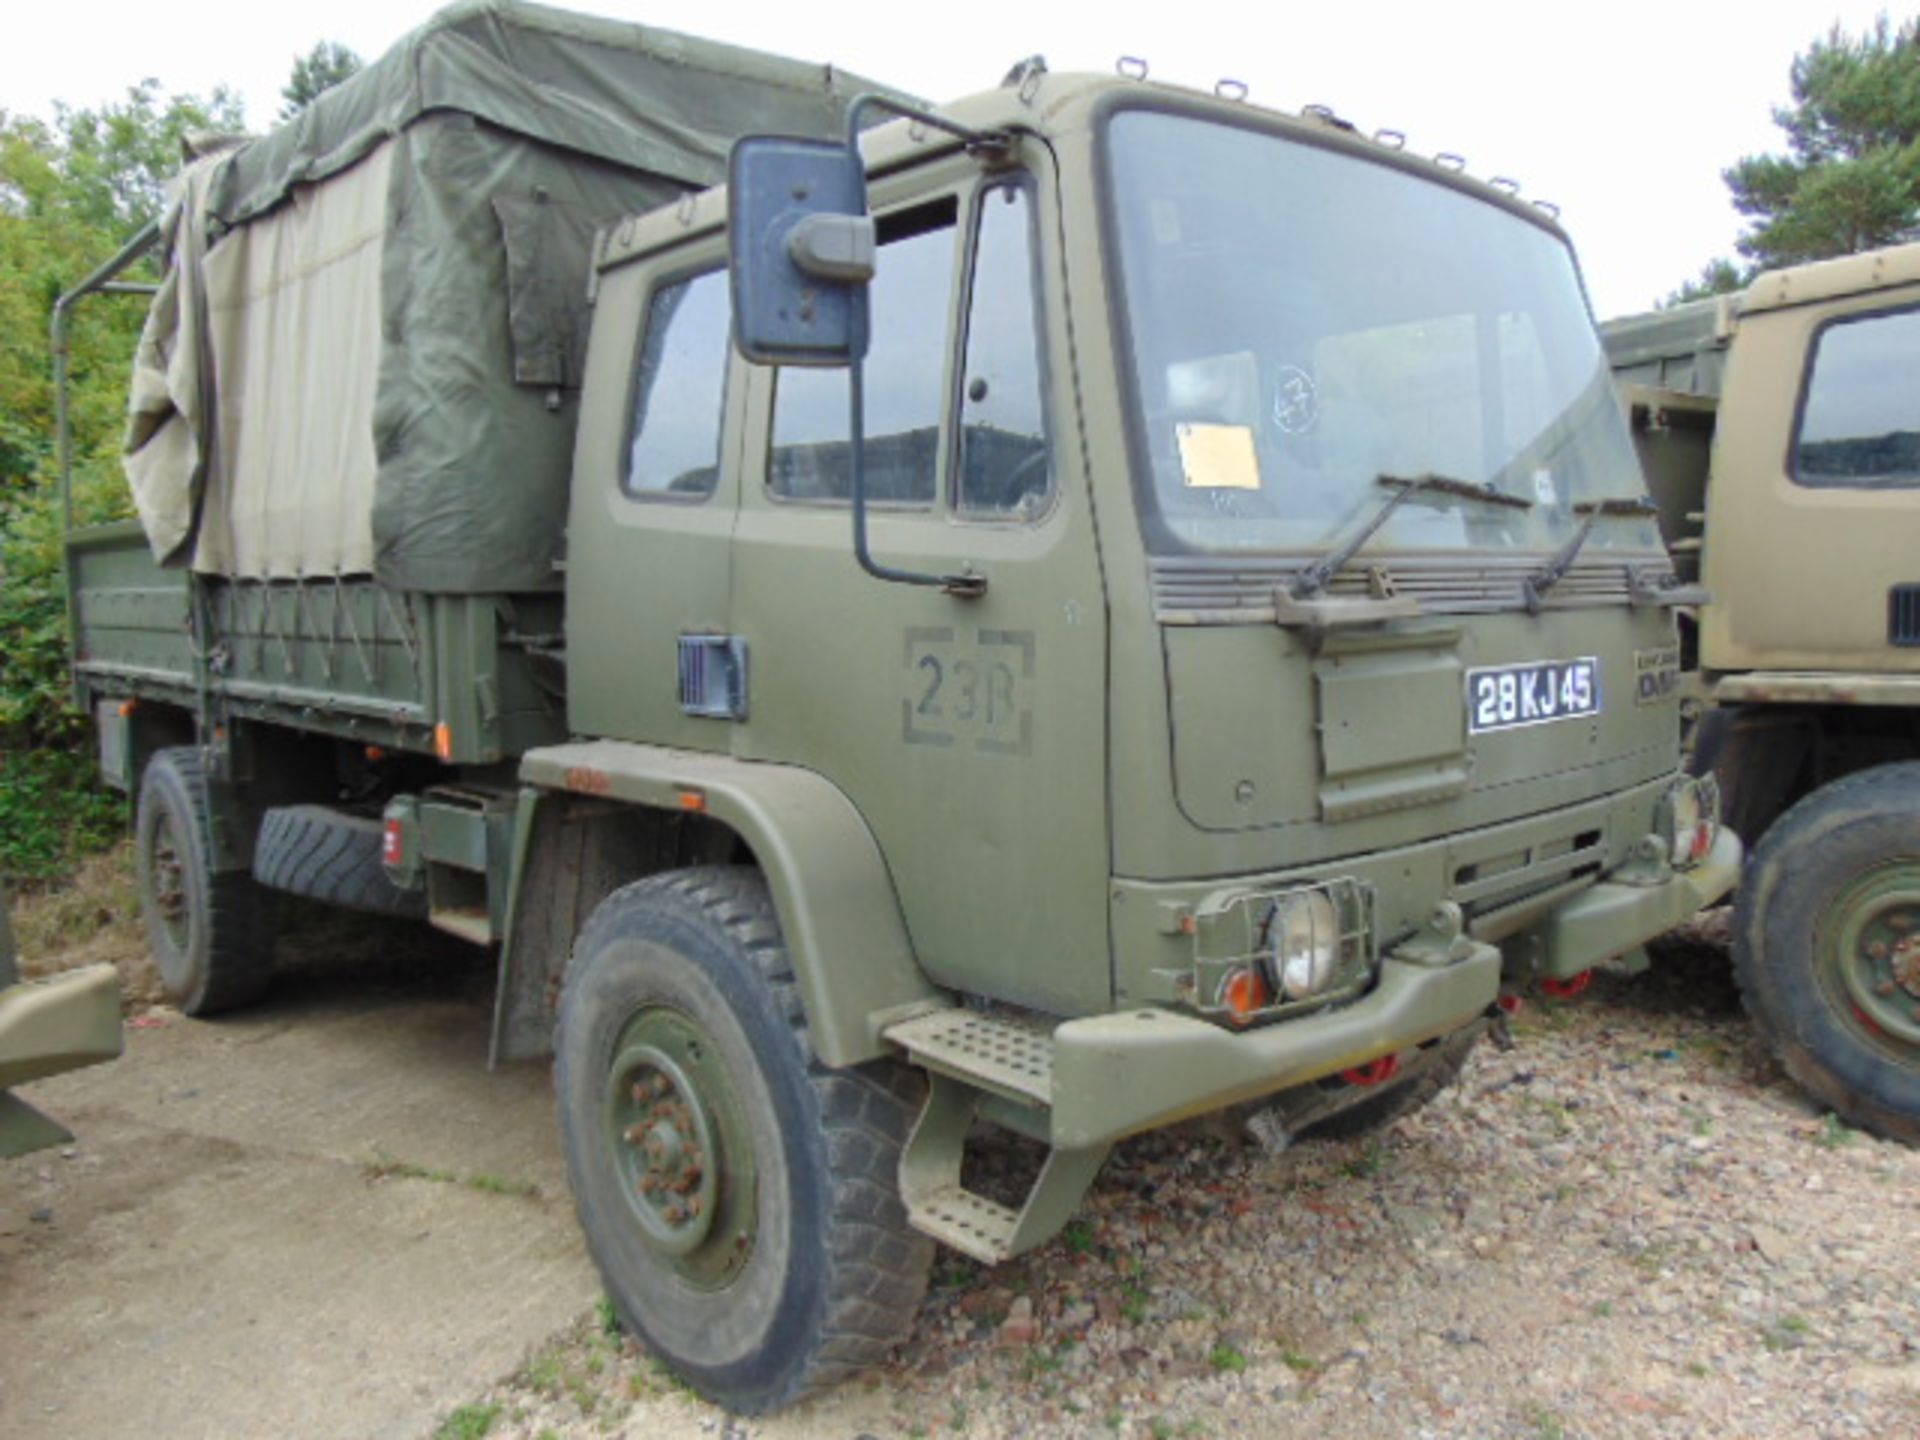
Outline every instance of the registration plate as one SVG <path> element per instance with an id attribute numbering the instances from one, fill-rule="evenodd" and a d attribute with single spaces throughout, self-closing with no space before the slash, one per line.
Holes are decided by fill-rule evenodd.
<path id="1" fill-rule="evenodd" d="M 1469 733 L 1481 733 L 1596 715 L 1601 711 L 1601 695 L 1597 657 L 1585 657 L 1564 661 L 1547 661 L 1470 669 L 1466 675 Z"/>

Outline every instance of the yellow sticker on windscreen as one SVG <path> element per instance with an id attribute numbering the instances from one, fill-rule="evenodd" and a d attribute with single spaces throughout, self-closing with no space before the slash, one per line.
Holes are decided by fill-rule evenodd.
<path id="1" fill-rule="evenodd" d="M 1189 422 L 1176 423 L 1176 435 L 1185 485 L 1190 488 L 1209 488 L 1255 490 L 1260 488 L 1261 480 L 1252 427 L 1247 426 Z"/>

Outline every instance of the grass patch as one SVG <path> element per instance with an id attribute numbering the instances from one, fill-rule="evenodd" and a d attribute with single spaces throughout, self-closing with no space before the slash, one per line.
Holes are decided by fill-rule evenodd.
<path id="1" fill-rule="evenodd" d="M 503 1408 L 499 1403 L 463 1405 L 452 1412 L 444 1419 L 434 1433 L 435 1440 L 480 1440 L 488 1434 Z"/>
<path id="2" fill-rule="evenodd" d="M 1246 1371 L 1248 1365 L 1248 1360 L 1244 1353 L 1235 1346 L 1228 1343 L 1215 1344 L 1208 1354 L 1208 1362 L 1216 1371 L 1237 1373 Z"/>
<path id="3" fill-rule="evenodd" d="M 375 1158 L 363 1164 L 363 1171 L 369 1179 L 375 1181 L 398 1178 L 461 1186 L 483 1193 L 530 1199 L 539 1197 L 542 1192 L 535 1182 L 481 1172 L 462 1174 L 453 1170 L 423 1166 L 377 1153 Z"/>
<path id="4" fill-rule="evenodd" d="M 1861 1133 L 1849 1126 L 1836 1114 L 1829 1112 L 1824 1117 L 1814 1136 L 1814 1142 L 1823 1148 L 1837 1149 L 1853 1143 Z"/>
<path id="5" fill-rule="evenodd" d="M 1769 1351 L 1777 1352 L 1800 1348 L 1806 1341 L 1813 1331 L 1812 1323 L 1803 1316 L 1796 1314 L 1787 1314 L 1777 1318 L 1761 1330 L 1761 1341 Z"/>
<path id="6" fill-rule="evenodd" d="M 1344 1164 L 1341 1169 L 1350 1178 L 1364 1180 L 1377 1178 L 1385 1166 L 1386 1152 L 1384 1143 L 1378 1139 L 1369 1142 L 1360 1155 Z"/>

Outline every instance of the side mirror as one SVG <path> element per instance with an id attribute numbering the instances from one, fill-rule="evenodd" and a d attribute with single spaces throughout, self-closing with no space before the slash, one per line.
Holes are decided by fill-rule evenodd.
<path id="1" fill-rule="evenodd" d="M 756 135 L 739 140 L 732 149 L 729 166 L 728 216 L 734 345 L 748 361 L 766 364 L 845 367 L 863 358 L 868 344 L 867 285 L 875 270 L 875 233 L 867 211 L 864 167 L 857 150 L 844 143 Z"/>

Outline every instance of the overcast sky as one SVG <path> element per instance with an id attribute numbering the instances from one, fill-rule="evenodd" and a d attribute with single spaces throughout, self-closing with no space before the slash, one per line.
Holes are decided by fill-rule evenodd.
<path id="1" fill-rule="evenodd" d="M 1729 253 L 1739 227 L 1719 172 L 1741 154 L 1781 147 L 1769 108 L 1786 100 L 1791 57 L 1836 21 L 1857 32 L 1886 7 L 1861 0 L 1586 0 L 1578 5 L 1545 0 L 1348 0 L 1344 3 L 1254 5 L 1207 0 L 1154 4 L 972 0 L 948 5 L 784 0 L 591 0 L 584 9 L 838 65 L 936 100 L 994 85 L 1013 61 L 1039 51 L 1054 70 L 1108 70 L 1120 54 L 1145 57 L 1155 78 L 1209 88 L 1223 76 L 1246 82 L 1253 101 L 1286 111 L 1324 102 L 1363 127 L 1400 129 L 1416 151 L 1463 153 L 1473 174 L 1517 177 L 1527 195 L 1556 201 L 1580 251 L 1599 317 L 1646 308 L 1715 255 Z M 198 0 L 137 4 L 90 0 L 11 0 L 0 46 L 0 109 L 47 114 L 56 98 L 78 106 L 102 103 L 148 75 L 170 90 L 205 90 L 222 81 L 241 91 L 254 127 L 270 123 L 293 59 L 321 38 L 339 40 L 371 59 L 436 8 L 431 0 L 334 0 L 318 5 Z"/>

